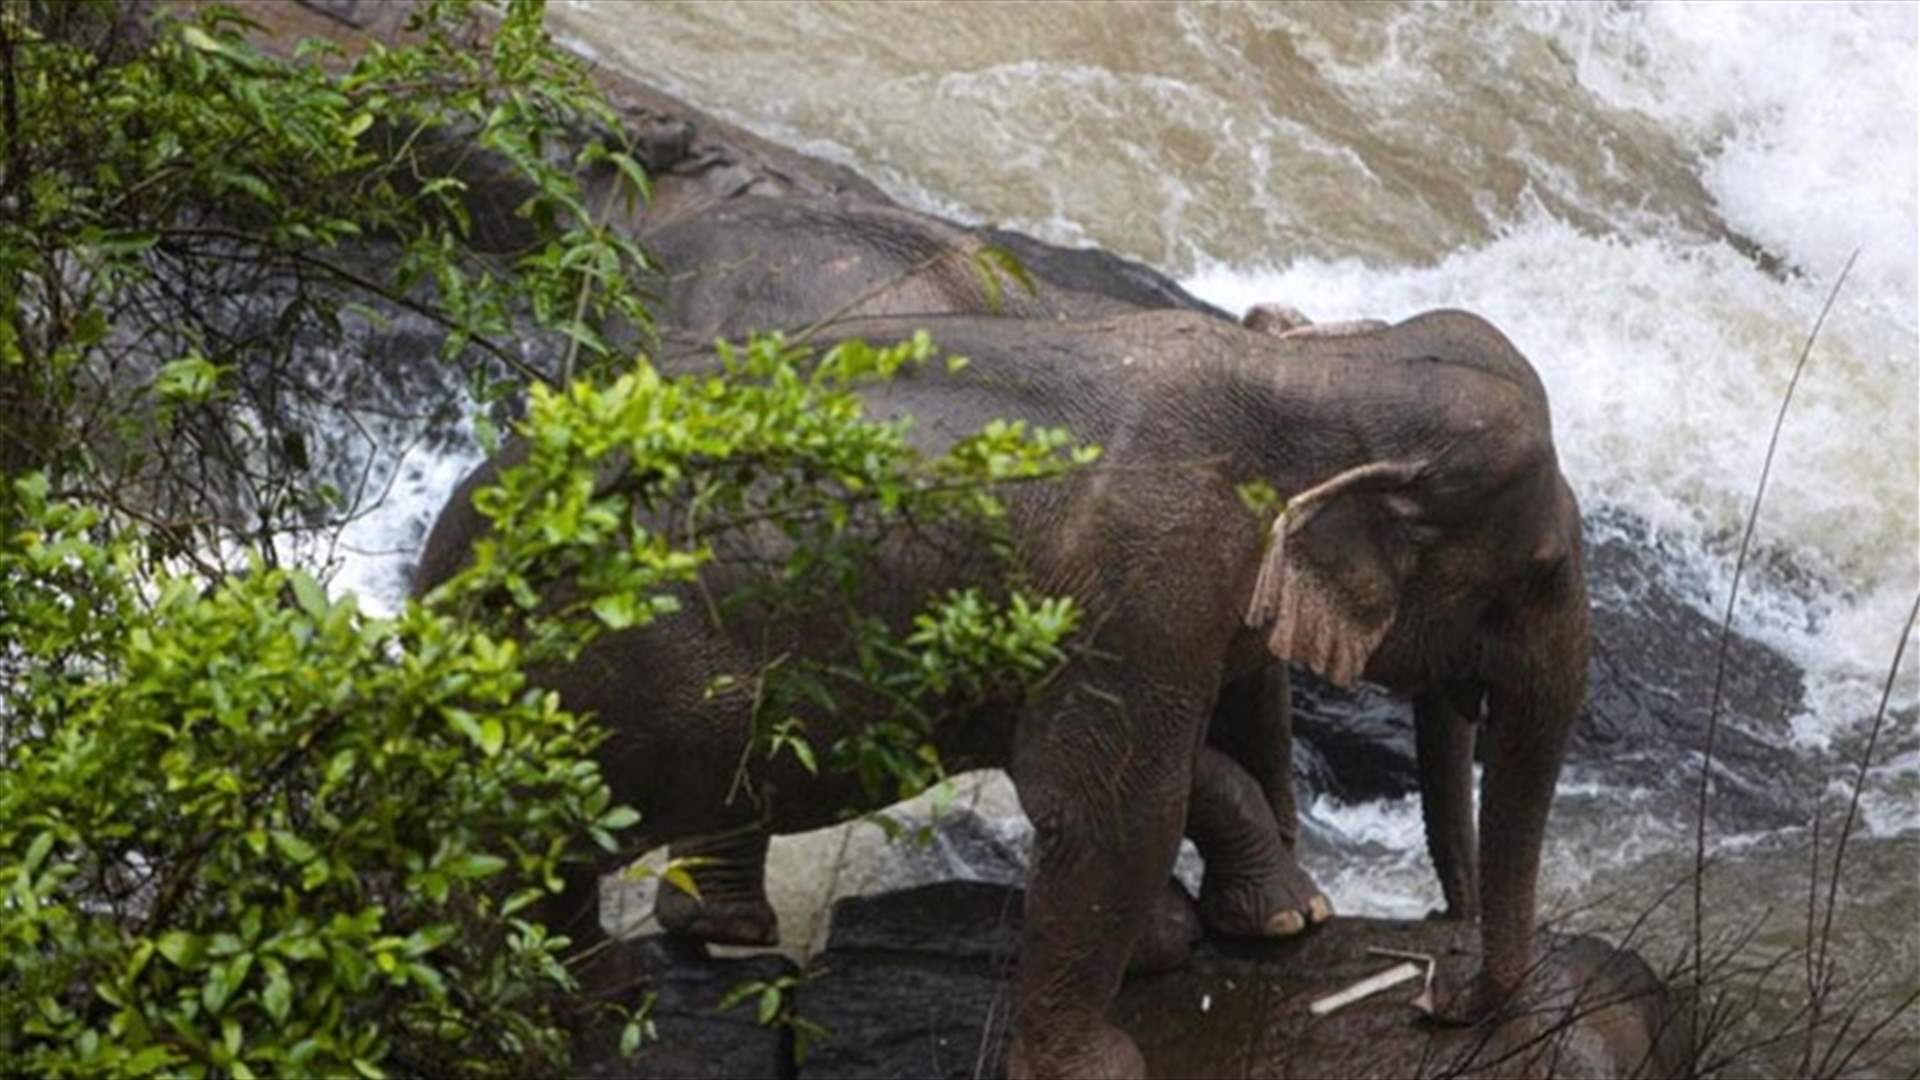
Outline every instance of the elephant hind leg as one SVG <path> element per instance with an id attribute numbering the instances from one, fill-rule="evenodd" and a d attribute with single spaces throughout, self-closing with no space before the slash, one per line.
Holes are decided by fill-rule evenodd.
<path id="1" fill-rule="evenodd" d="M 1211 746 L 1202 746 L 1196 758 L 1189 805 L 1188 831 L 1206 863 L 1199 906 L 1203 923 L 1216 934 L 1247 937 L 1288 937 L 1332 916 L 1331 903 L 1283 843 L 1265 793 L 1241 765 Z"/>
<path id="2" fill-rule="evenodd" d="M 663 928 L 673 935 L 709 943 L 742 946 L 770 946 L 778 943 L 778 920 L 767 898 L 764 885 L 765 860 L 770 839 L 767 833 L 757 828 L 674 844 L 669 848 L 670 859 L 691 861 L 688 871 L 699 891 L 696 897 L 669 881 L 662 881 L 654 911 Z"/>

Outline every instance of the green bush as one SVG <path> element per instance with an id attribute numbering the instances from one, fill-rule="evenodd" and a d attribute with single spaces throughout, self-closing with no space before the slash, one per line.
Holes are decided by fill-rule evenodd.
<path id="1" fill-rule="evenodd" d="M 565 1072 L 573 956 L 532 907 L 590 844 L 614 852 L 639 815 L 614 803 L 591 754 L 602 733 L 527 679 L 527 669 L 566 662 L 599 637 L 666 617 L 727 619 L 747 605 L 782 618 L 832 605 L 851 614 L 847 636 L 805 659 L 765 656 L 732 677 L 764 685 L 754 749 L 858 773 L 875 801 L 912 793 L 942 775 L 928 735 L 944 710 L 1046 679 L 1080 618 L 1070 601 L 1029 595 L 1000 525 L 999 485 L 1052 477 L 1093 457 L 1061 432 L 996 423 L 938 456 L 914 451 L 904 422 L 868 419 L 856 389 L 938 357 L 926 335 L 882 348 L 847 341 L 817 354 L 770 336 L 721 350 L 713 374 L 666 377 L 614 346 L 648 325 L 636 277 L 646 258 L 583 193 L 583 170 L 612 194 L 644 195 L 645 177 L 614 141 L 617 119 L 541 31 L 541 5 L 515 0 L 493 25 L 453 0 L 425 5 L 413 47 L 372 50 L 351 64 L 319 47 L 286 62 L 247 47 L 242 19 L 218 10 L 123 33 L 124 8 L 8 1 L 0 9 L 7 110 L 0 110 L 0 535 L 0 1073 L 55 1075 L 518 1075 Z M 343 345 L 396 311 L 427 318 L 486 403 L 524 393 L 523 460 L 476 500 L 491 526 L 464 571 L 390 618 L 369 615 L 290 563 L 281 540 L 360 510 L 316 475 L 317 415 L 275 409 L 316 345 Z M 973 587 L 927 600 L 908 626 L 859 615 L 860 593 L 880 544 L 929 527 L 958 531 L 1006 558 Z M 690 582 L 718 547 L 772 530 L 764 582 L 710 598 Z M 477 174 L 519 193 L 517 248 L 475 251 L 468 185 Z M 810 731 L 849 692 L 892 705 L 884 721 L 815 748 Z"/>
<path id="2" fill-rule="evenodd" d="M 0 745 L 0 1062 L 43 1075 L 218 1071 L 229 1075 L 407 1071 L 501 1073 L 560 1055 L 559 1036 L 539 998 L 567 988 L 561 940 L 517 916 L 550 880 L 575 838 L 590 834 L 607 844 L 638 815 L 613 805 L 590 756 L 594 731 L 525 681 L 516 645 L 414 606 L 395 619 L 367 618 L 349 600 L 335 603 L 304 572 L 262 569 L 215 584 L 167 575 L 137 584 L 128 548 L 89 542 L 90 512 L 44 502 L 42 481 L 14 481 L 12 517 L 35 525 L 0 545 L 0 639 L 17 669 Z M 111 600 L 82 620 L 70 617 L 78 597 Z"/>
<path id="3" fill-rule="evenodd" d="M 49 503 L 40 475 L 14 481 L 5 517 L 20 524 L 0 548 L 0 633 L 18 690 L 4 717 L 0 787 L 0 1060 L 47 1074 L 214 1070 L 235 1075 L 305 1071 L 509 1073 L 559 1066 L 566 1050 L 557 1020 L 567 942 L 522 917 L 582 837 L 612 851 L 637 814 L 612 802 L 590 754 L 599 733 L 525 680 L 525 661 L 563 662 L 603 632 L 640 626 L 678 609 L 675 593 L 741 518 L 779 522 L 793 537 L 783 600 L 807 602 L 817 571 L 873 544 L 889 520 L 980 519 L 993 482 L 1051 476 L 1088 454 L 1062 454 L 1063 436 L 999 424 L 929 460 L 905 443 L 904 423 L 867 420 L 852 387 L 933 354 L 925 335 L 885 350 L 847 342 L 819 358 L 756 338 L 743 365 L 721 376 L 662 379 L 647 364 L 604 387 L 535 388 L 522 434 L 530 453 L 477 498 L 494 527 L 464 571 L 393 619 L 370 618 L 299 572 L 258 567 L 210 586 L 198 577 L 140 576 L 134 543 L 88 540 L 98 515 L 70 503 Z M 832 753 L 882 794 L 911 792 L 939 775 L 927 738 L 937 701 L 1047 674 L 1078 619 L 1072 604 L 1011 592 L 1002 604 L 969 589 L 935 600 L 902 637 L 875 621 L 862 622 L 856 652 L 786 665 L 788 676 L 885 691 L 901 708 Z M 766 743 L 814 759 L 803 716 L 781 708 Z M 696 508 L 714 519 L 663 532 L 643 524 L 669 508 Z M 859 578 L 832 574 L 833 589 L 857 589 Z M 817 695 L 770 694 L 787 705 Z"/>

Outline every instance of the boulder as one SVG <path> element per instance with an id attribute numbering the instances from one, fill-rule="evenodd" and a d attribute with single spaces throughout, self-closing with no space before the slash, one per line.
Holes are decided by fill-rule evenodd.
<path id="1" fill-rule="evenodd" d="M 794 965 L 781 956 L 709 957 L 701 946 L 681 943 L 661 935 L 617 942 L 580 975 L 589 1000 L 637 1010 L 652 995 L 649 1011 L 658 1038 L 644 1042 L 631 1057 L 618 1053 L 625 1020 L 613 1012 L 589 1014 L 586 1026 L 575 1042 L 572 1076 L 588 1080 L 667 1080 L 777 1080 L 792 1074 L 793 1042 L 790 1031 L 757 1024 L 754 997 L 722 1011 L 719 1004 L 735 987 L 758 982 L 770 982 L 795 973 Z"/>

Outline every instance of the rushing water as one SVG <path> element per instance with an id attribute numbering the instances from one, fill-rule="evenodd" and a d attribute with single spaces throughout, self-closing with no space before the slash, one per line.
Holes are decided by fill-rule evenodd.
<path id="1" fill-rule="evenodd" d="M 565 0 L 551 14 L 557 28 L 590 55 L 781 142 L 850 164 L 907 203 L 965 220 L 998 222 L 1063 243 L 1097 244 L 1164 269 L 1223 308 L 1283 298 L 1317 318 L 1402 317 L 1436 305 L 1471 307 L 1496 321 L 1537 365 L 1551 395 L 1564 467 L 1589 510 L 1616 505 L 1654 527 L 1675 586 L 1717 620 L 1777 406 L 1821 303 L 1852 252 L 1859 251 L 1788 415 L 1735 624 L 1807 669 L 1805 708 L 1773 736 L 1818 754 L 1853 737 L 1874 708 L 1920 573 L 1920 392 L 1917 388 L 1916 7 L 1903 4 L 1532 5 L 1282 4 L 687 4 Z M 1309 823 L 1339 867 L 1325 875 L 1347 910 L 1419 911 L 1435 892 L 1421 862 L 1417 801 L 1404 805 L 1314 805 Z M 1654 870 L 1688 835 L 1669 801 L 1648 808 L 1636 791 L 1582 789 L 1577 779 L 1563 788 L 1547 878 L 1564 896 L 1611 873 Z M 1884 879 L 1860 888 L 1911 918 L 1920 770 L 1910 729 L 1877 771 L 1866 817 Z M 1901 725 L 1912 728 L 1920 658 L 1910 657 L 1894 694 Z M 1911 929 L 1895 935 L 1914 979 Z M 444 491 L 444 461 L 417 491 Z"/>

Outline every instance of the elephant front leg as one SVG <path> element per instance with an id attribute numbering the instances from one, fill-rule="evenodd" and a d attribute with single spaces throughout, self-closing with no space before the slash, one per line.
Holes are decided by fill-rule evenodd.
<path id="1" fill-rule="evenodd" d="M 1128 960 L 1171 870 L 1183 822 L 1203 702 L 1191 702 L 1192 723 L 1129 722 L 1124 701 L 1151 701 L 1151 693 L 1125 694 L 1082 688 L 1072 691 L 1064 713 L 1034 721 L 1045 729 L 1022 737 L 1010 768 L 1019 797 L 1036 830 L 1025 903 L 1025 926 L 1018 982 L 1019 1009 L 1008 1065 L 1011 1077 L 1144 1077 L 1146 1064 L 1133 1040 L 1106 1018 Z"/>
<path id="2" fill-rule="evenodd" d="M 1444 895 L 1445 910 L 1431 912 L 1429 917 L 1471 922 L 1479 915 L 1476 842 L 1472 802 L 1472 769 L 1476 728 L 1482 689 L 1468 684 L 1457 684 L 1427 691 L 1414 698 L 1415 731 L 1423 813 L 1429 852 Z"/>
<path id="3" fill-rule="evenodd" d="M 1480 811 L 1481 969 L 1471 984 L 1445 994 L 1435 1015 L 1445 1022 L 1474 1023 L 1508 1006 L 1523 985 L 1534 967 L 1537 883 L 1545 832 L 1572 715 L 1569 709 L 1527 700 L 1524 695 L 1495 688 L 1489 692 L 1486 758 Z"/>
<path id="4" fill-rule="evenodd" d="M 778 920 L 764 893 L 764 868 L 770 837 L 757 827 L 719 836 L 674 844 L 669 851 L 670 858 L 694 861 L 689 873 L 698 888 L 697 897 L 663 880 L 656 899 L 656 917 L 670 934 L 715 944 L 743 946 L 770 946 L 778 943 Z"/>

